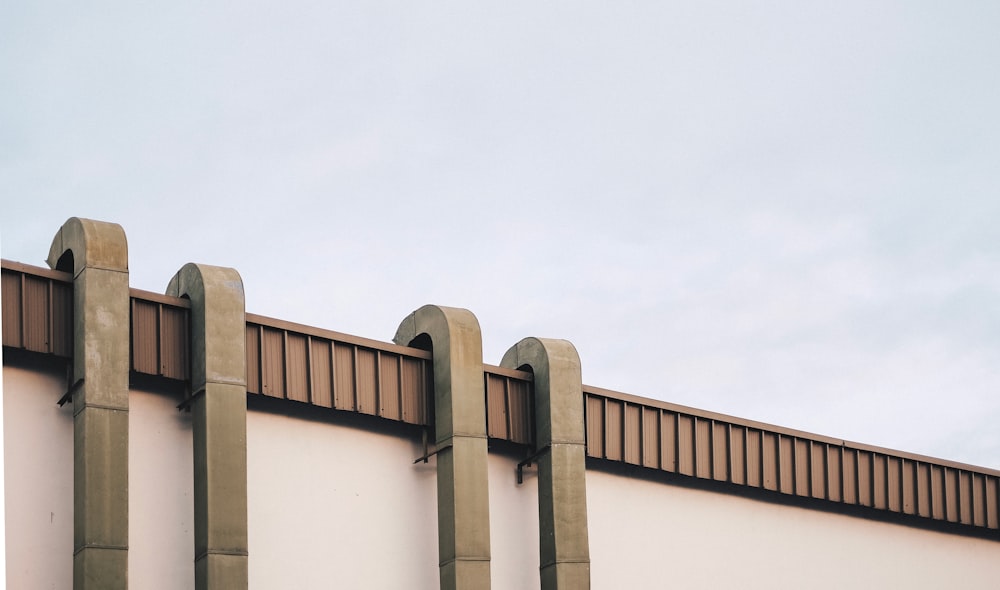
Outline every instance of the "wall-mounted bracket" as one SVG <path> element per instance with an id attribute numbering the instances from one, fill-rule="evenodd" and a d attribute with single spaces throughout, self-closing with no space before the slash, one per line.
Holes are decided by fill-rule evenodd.
<path id="1" fill-rule="evenodd" d="M 425 427 L 422 431 L 422 442 L 424 454 L 413 461 L 413 465 L 420 462 L 427 463 L 429 458 L 448 448 L 453 446 L 451 442 L 441 447 L 437 447 L 432 451 L 429 450 L 429 428 Z"/>
<path id="2" fill-rule="evenodd" d="M 84 378 L 81 378 L 76 381 L 60 399 L 58 402 L 58 406 L 61 407 L 68 402 L 72 400 L 73 395 L 80 389 L 84 382 Z"/>
<path id="3" fill-rule="evenodd" d="M 523 471 L 524 467 L 529 466 L 539 457 L 543 454 L 551 450 L 551 445 L 546 445 L 529 456 L 517 464 L 516 469 L 516 481 L 519 486 L 523 483 Z"/>
<path id="4" fill-rule="evenodd" d="M 196 397 L 204 395 L 206 391 L 206 387 L 201 387 L 196 391 L 192 394 L 186 396 L 184 400 L 179 404 L 175 407 L 180 411 L 186 411 L 190 412 L 192 404 Z"/>
<path id="5" fill-rule="evenodd" d="M 430 457 L 431 457 L 446 449 L 451 448 L 453 445 L 449 443 L 443 446 L 435 448 L 433 451 L 427 452 L 413 461 L 413 465 L 420 462 L 427 463 Z"/>

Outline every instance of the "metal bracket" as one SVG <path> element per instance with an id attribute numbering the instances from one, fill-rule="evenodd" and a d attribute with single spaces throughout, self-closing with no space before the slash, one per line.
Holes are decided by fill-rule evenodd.
<path id="1" fill-rule="evenodd" d="M 206 390 L 205 386 L 200 388 L 192 394 L 187 396 L 180 404 L 176 406 L 179 411 L 190 411 L 190 406 L 193 402 L 196 397 L 200 395 L 204 395 Z"/>
<path id="2" fill-rule="evenodd" d="M 449 443 L 441 447 L 437 448 L 436 447 L 433 451 L 427 452 L 413 461 L 413 465 L 420 462 L 427 463 L 429 458 L 435 455 L 444 450 L 452 447 L 453 445 Z"/>
<path id="3" fill-rule="evenodd" d="M 453 446 L 451 442 L 441 447 L 437 447 L 433 451 L 429 451 L 428 434 L 428 429 L 424 428 L 422 431 L 422 439 L 424 454 L 413 461 L 413 465 L 420 462 L 427 463 L 430 457 L 434 456 L 440 452 Z"/>
<path id="4" fill-rule="evenodd" d="M 523 471 L 524 467 L 529 466 L 539 457 L 551 449 L 551 445 L 546 445 L 546 446 L 536 451 L 525 459 L 518 463 L 516 467 L 516 481 L 519 486 L 523 483 Z"/>
<path id="5" fill-rule="evenodd" d="M 81 387 L 84 382 L 84 378 L 81 378 L 76 381 L 60 399 L 58 402 L 58 406 L 61 407 L 69 401 L 70 401 L 77 390 Z"/>

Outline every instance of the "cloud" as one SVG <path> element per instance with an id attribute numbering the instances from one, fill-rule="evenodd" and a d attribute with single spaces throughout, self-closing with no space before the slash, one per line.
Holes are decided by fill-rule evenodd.
<path id="1" fill-rule="evenodd" d="M 428 301 L 469 307 L 481 318 L 487 363 L 527 335 L 569 338 L 580 349 L 587 383 L 849 438 L 996 465 L 995 428 L 974 416 L 995 416 L 1000 250 L 993 221 L 1000 216 L 1000 126 L 993 5 L 963 8 L 783 5 L 735 7 L 716 3 L 606 6 L 601 4 L 415 5 L 397 2 L 261 4 L 236 13 L 223 4 L 131 6 L 111 2 L 98 11 L 58 5 L 15 5 L 0 25 L 7 47 L 0 57 L 0 71 L 13 91 L 0 94 L 0 188 L 4 257 L 38 264 L 64 218 L 76 214 L 120 222 L 128 231 L 133 285 L 157 291 L 188 260 L 234 266 L 244 275 L 250 311 L 376 338 L 389 338 L 404 315 Z"/>

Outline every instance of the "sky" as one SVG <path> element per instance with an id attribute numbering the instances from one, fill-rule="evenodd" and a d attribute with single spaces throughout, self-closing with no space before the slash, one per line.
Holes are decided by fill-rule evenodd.
<path id="1" fill-rule="evenodd" d="M 569 339 L 579 351 L 587 384 L 850 440 L 1000 469 L 1000 26 L 1000 3 L 992 1 L 698 2 L 317 2 L 313 0 L 162 2 L 11 0 L 0 18 L 0 251 L 5 259 L 43 266 L 53 235 L 71 215 L 121 223 L 128 237 L 131 286 L 159 293 L 187 261 L 234 267 L 243 275 L 249 312 L 387 341 L 405 316 L 426 303 L 468 308 L 481 323 L 485 362 L 497 365 L 506 349 L 527 335 Z"/>

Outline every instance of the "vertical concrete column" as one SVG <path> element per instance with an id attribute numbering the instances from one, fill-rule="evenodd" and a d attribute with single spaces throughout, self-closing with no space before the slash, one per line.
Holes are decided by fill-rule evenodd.
<path id="1" fill-rule="evenodd" d="M 189 401 L 192 417 L 194 459 L 195 541 L 195 589 L 247 590 L 248 581 L 246 398 L 245 303 L 242 280 L 237 270 L 189 263 L 182 267 L 169 283 L 167 295 L 186 296 L 191 300 L 191 363 L 192 397 Z"/>
<path id="2" fill-rule="evenodd" d="M 74 589 L 127 589 L 128 549 L 128 457 L 129 289 L 126 236 L 120 225 L 71 217 L 54 236 L 47 261 L 50 267 L 71 272 L 74 278 L 74 338 L 72 403 L 74 410 Z"/>
<path id="3" fill-rule="evenodd" d="M 490 543 L 486 416 L 481 333 L 477 318 L 468 310 L 428 305 L 420 308 L 403 320 L 394 338 L 396 344 L 413 345 L 419 340 L 429 338 L 433 356 L 435 424 L 434 435 L 437 451 L 437 481 L 440 587 L 444 590 L 484 590 L 490 588 Z"/>
<path id="4" fill-rule="evenodd" d="M 536 447 L 539 451 L 538 464 L 539 539 L 541 589 L 546 590 L 586 589 L 590 587 L 590 565 L 586 497 L 585 430 L 580 358 L 574 346 L 564 340 L 525 338 L 508 350 L 501 361 L 501 366 L 516 369 L 530 369 L 534 376 Z"/>

